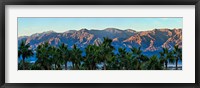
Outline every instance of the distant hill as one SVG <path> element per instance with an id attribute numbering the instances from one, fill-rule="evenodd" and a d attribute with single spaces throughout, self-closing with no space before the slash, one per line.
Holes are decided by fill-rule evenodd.
<path id="1" fill-rule="evenodd" d="M 115 48 L 122 47 L 129 48 L 133 47 L 137 47 L 141 46 L 141 48 L 144 52 L 148 53 L 161 51 L 163 47 L 170 49 L 172 49 L 174 45 L 178 45 L 181 49 L 182 47 L 182 29 L 155 29 L 147 31 L 137 31 L 130 29 L 125 30 L 121 30 L 116 28 L 106 28 L 108 29 L 101 30 L 97 30 L 93 29 L 89 30 L 88 29 L 72 30 L 67 31 L 62 33 L 58 33 L 53 31 L 49 31 L 41 33 L 37 33 L 30 36 L 22 36 L 18 37 L 18 44 L 20 44 L 22 40 L 26 40 L 26 43 L 30 43 L 30 44 L 33 49 L 37 48 L 38 45 L 46 41 L 50 43 L 50 44 L 54 46 L 58 46 L 59 44 L 64 43 L 68 45 L 68 47 L 72 47 L 74 43 L 75 44 L 78 45 L 79 48 L 85 48 L 87 45 L 92 44 L 99 44 L 103 41 L 103 37 L 107 37 L 113 40 L 112 44 Z"/>

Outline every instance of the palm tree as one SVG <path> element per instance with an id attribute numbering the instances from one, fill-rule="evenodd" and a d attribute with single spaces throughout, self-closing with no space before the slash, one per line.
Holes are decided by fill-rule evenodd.
<path id="1" fill-rule="evenodd" d="M 101 50 L 100 55 L 101 53 L 101 59 L 104 64 L 103 67 L 105 71 L 106 69 L 107 60 L 109 59 L 109 57 L 113 56 L 113 52 L 111 52 L 115 49 L 114 48 L 111 44 L 112 42 L 112 40 L 106 37 L 104 37 L 104 41 L 103 42 L 100 46 Z"/>
<path id="2" fill-rule="evenodd" d="M 125 57 L 126 53 L 125 48 L 118 48 L 119 55 L 118 53 L 117 56 L 120 62 L 120 65 L 121 69 L 125 69 L 127 67 L 125 66 L 127 61 L 126 61 Z"/>
<path id="3" fill-rule="evenodd" d="M 30 48 L 29 42 L 28 44 L 25 44 L 25 41 L 22 41 L 18 49 L 18 57 L 21 57 L 22 55 L 23 69 L 24 71 L 25 69 L 25 59 L 30 57 L 33 56 L 33 53 L 31 49 Z"/>
<path id="4" fill-rule="evenodd" d="M 54 67 L 56 70 L 63 69 L 61 67 L 64 63 L 64 59 L 62 57 L 61 50 L 60 52 L 58 48 L 54 46 L 50 46 L 48 54 L 49 54 L 49 60 L 51 64 L 55 64 L 54 65 Z M 49 65 L 51 66 L 53 65 Z"/>
<path id="5" fill-rule="evenodd" d="M 168 50 L 167 48 L 163 48 L 163 51 L 161 52 L 160 53 L 161 62 L 164 62 L 165 66 L 166 71 L 168 67 L 168 62 L 172 62 L 173 64 L 173 53 Z"/>
<path id="6" fill-rule="evenodd" d="M 178 66 L 176 65 L 178 65 L 178 61 L 181 60 L 182 60 L 182 50 L 179 48 L 178 47 L 176 44 L 174 47 L 174 50 L 172 51 L 174 55 L 175 58 L 176 70 L 178 70 Z"/>
<path id="7" fill-rule="evenodd" d="M 68 66 L 67 68 L 68 65 L 67 64 L 70 59 L 70 50 L 68 50 L 67 44 L 66 46 L 63 42 L 59 47 L 59 50 L 62 58 L 64 59 L 65 63 L 65 70 L 67 70 Z"/>
<path id="8" fill-rule="evenodd" d="M 120 64 L 122 68 L 120 69 L 127 69 L 127 70 L 132 68 L 131 64 L 132 66 L 131 60 L 132 62 L 132 54 L 125 51 L 127 50 L 124 48 L 119 48 L 118 50 L 119 54 L 117 54 L 117 55 L 119 59 L 121 64 Z"/>
<path id="9" fill-rule="evenodd" d="M 165 58 L 164 49 L 163 52 L 159 52 L 160 56 L 160 65 L 161 63 L 163 67 L 165 65 L 165 69 L 168 69 L 166 67 L 167 67 L 165 63 L 166 59 Z"/>
<path id="10" fill-rule="evenodd" d="M 51 68 L 51 63 L 52 65 L 51 61 L 52 62 L 51 58 L 51 54 L 50 53 L 51 47 L 48 42 L 46 42 L 44 43 L 39 45 L 36 50 L 37 54 L 36 52 L 36 58 L 37 56 L 38 60 L 37 62 L 41 64 L 42 67 L 41 68 L 46 70 L 50 70 Z"/>
<path id="11" fill-rule="evenodd" d="M 96 69 L 96 64 L 100 62 L 99 58 L 100 60 L 100 48 L 98 46 L 94 45 L 88 45 L 85 49 L 86 53 L 86 57 L 84 61 L 84 64 L 89 68 L 87 69 L 92 70 Z"/>
<path id="12" fill-rule="evenodd" d="M 142 68 L 140 66 L 143 60 L 142 57 L 143 57 L 141 49 L 141 47 L 137 48 L 133 47 L 131 49 L 133 55 L 133 59 L 134 57 L 137 61 L 137 64 L 136 69 L 139 70 Z M 145 59 L 144 60 L 145 62 Z"/>
<path id="13" fill-rule="evenodd" d="M 147 67 L 148 65 L 147 69 L 150 70 L 161 70 L 162 68 L 161 64 L 159 60 L 156 55 L 152 55 L 154 56 L 151 56 L 148 62 L 148 63 Z"/>
<path id="14" fill-rule="evenodd" d="M 72 57 L 71 60 L 72 58 L 72 65 L 74 69 L 78 70 L 80 65 L 81 65 L 82 53 L 82 51 L 78 48 L 77 47 L 74 43 L 73 48 L 71 52 L 73 53 L 71 53 Z"/>
<path id="15" fill-rule="evenodd" d="M 109 59 L 107 60 L 107 64 L 106 69 L 109 70 L 118 70 L 119 68 L 119 62 L 116 57 L 115 55 L 110 55 Z"/>

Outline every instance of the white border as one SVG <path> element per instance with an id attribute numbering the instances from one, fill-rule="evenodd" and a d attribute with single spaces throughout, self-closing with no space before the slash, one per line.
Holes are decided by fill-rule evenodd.
<path id="1" fill-rule="evenodd" d="M 6 73 L 5 80 L 6 83 L 100 83 L 159 83 L 195 83 L 195 5 L 168 5 L 163 6 L 143 5 L 113 5 L 101 6 L 103 5 L 93 6 L 89 5 L 83 6 L 72 5 L 46 6 L 39 5 L 39 6 L 33 5 L 35 6 L 19 5 L 6 5 L 5 15 L 6 17 L 6 23 L 5 27 L 6 35 L 5 39 L 6 43 L 6 56 L 5 61 L 6 65 L 5 75 Z M 183 70 L 179 71 L 135 71 L 137 70 L 129 71 L 17 71 L 17 17 L 183 17 L 183 45 L 182 43 L 183 49 Z"/>

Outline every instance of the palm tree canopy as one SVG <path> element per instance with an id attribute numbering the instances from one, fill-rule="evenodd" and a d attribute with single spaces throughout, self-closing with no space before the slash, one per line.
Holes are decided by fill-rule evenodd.
<path id="1" fill-rule="evenodd" d="M 29 43 L 27 44 L 26 45 L 25 41 L 22 41 L 19 47 L 18 52 L 18 57 L 22 56 L 22 58 L 25 58 L 23 59 L 31 57 L 33 54 L 32 49 L 31 51 Z"/>

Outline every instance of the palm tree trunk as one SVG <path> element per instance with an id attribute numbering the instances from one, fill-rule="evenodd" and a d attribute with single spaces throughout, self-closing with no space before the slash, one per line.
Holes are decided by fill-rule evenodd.
<path id="1" fill-rule="evenodd" d="M 59 63 L 58 66 L 58 70 L 61 70 L 61 67 Z"/>
<path id="2" fill-rule="evenodd" d="M 47 69 L 50 70 L 51 70 L 49 65 L 48 67 L 47 65 Z"/>
<path id="3" fill-rule="evenodd" d="M 76 65 L 76 70 L 80 69 L 79 68 L 79 64 L 77 62 L 76 64 L 75 67 Z"/>
<path id="4" fill-rule="evenodd" d="M 178 59 L 176 59 L 176 70 L 178 70 Z"/>
<path id="5" fill-rule="evenodd" d="M 74 63 L 72 61 L 72 69 L 74 69 Z"/>
<path id="6" fill-rule="evenodd" d="M 55 64 L 55 71 L 56 69 L 56 62 Z"/>
<path id="7" fill-rule="evenodd" d="M 23 56 L 22 60 L 23 64 L 23 70 L 25 70 L 25 58 Z"/>
<path id="8" fill-rule="evenodd" d="M 167 66 L 168 66 L 166 61 L 165 64 L 165 68 L 167 71 Z"/>
<path id="9" fill-rule="evenodd" d="M 93 70 L 96 70 L 96 66 L 95 62 L 93 62 L 92 67 Z"/>
<path id="10" fill-rule="evenodd" d="M 68 69 L 67 64 L 67 60 L 65 63 L 65 70 L 67 70 Z"/>
<path id="11" fill-rule="evenodd" d="M 73 68 L 76 69 L 75 63 L 72 65 L 74 65 Z"/>
<path id="12" fill-rule="evenodd" d="M 106 70 L 106 60 L 104 60 L 104 70 Z"/>
<path id="13" fill-rule="evenodd" d="M 91 64 L 89 67 L 89 70 L 93 70 L 93 66 Z"/>

